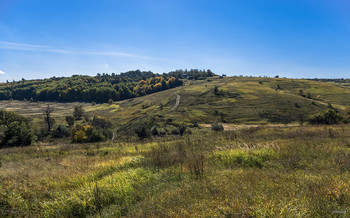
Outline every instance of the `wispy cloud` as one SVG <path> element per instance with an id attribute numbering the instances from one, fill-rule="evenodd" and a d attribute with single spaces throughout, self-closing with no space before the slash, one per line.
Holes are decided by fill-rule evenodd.
<path id="1" fill-rule="evenodd" d="M 64 54 L 81 55 L 102 56 L 112 56 L 127 57 L 131 58 L 150 59 L 156 59 L 153 57 L 145 56 L 134 54 L 125 53 L 121 52 L 111 51 L 103 52 L 105 51 L 89 51 L 75 50 L 59 49 L 41 45 L 27 44 L 11 42 L 4 41 L 0 41 L 0 49 L 13 50 L 31 51 L 38 52 L 44 52 L 55 53 Z"/>
<path id="2" fill-rule="evenodd" d="M 2 75 L 6 74 L 6 73 L 0 70 L 0 75 Z"/>

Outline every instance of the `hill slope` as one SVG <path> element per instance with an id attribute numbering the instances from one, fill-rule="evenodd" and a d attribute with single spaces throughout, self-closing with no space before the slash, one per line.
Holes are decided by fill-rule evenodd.
<path id="1" fill-rule="evenodd" d="M 90 116 L 99 115 L 112 119 L 115 127 L 120 127 L 141 119 L 153 119 L 160 125 L 171 122 L 200 123 L 211 123 L 216 120 L 229 123 L 248 124 L 287 123 L 304 121 L 310 116 L 319 112 L 331 106 L 342 112 L 350 105 L 350 86 L 346 83 L 337 83 L 295 79 L 267 78 L 229 77 L 221 78 L 213 77 L 209 79 L 192 81 L 186 79 L 183 86 L 139 97 L 116 102 L 112 105 L 102 104 L 93 105 L 85 103 L 84 107 Z M 41 114 L 41 108 L 47 103 L 14 102 L 10 104 L 6 101 L 0 102 L 0 108 L 4 109 L 9 108 L 25 115 L 40 118 Z M 73 110 L 73 106 L 79 103 L 53 103 L 52 108 L 58 107 L 54 115 L 64 123 L 64 117 Z M 177 94 L 180 96 L 180 101 L 176 109 L 171 109 L 176 103 Z M 217 93 L 213 92 L 217 86 Z"/>
<path id="2" fill-rule="evenodd" d="M 186 85 L 176 88 L 156 93 L 138 98 L 117 102 L 113 109 L 104 111 L 104 115 L 108 111 L 118 125 L 123 125 L 131 121 L 141 117 L 153 117 L 159 122 L 174 121 L 192 123 L 210 123 L 217 120 L 229 123 L 248 123 L 252 124 L 259 123 L 287 123 L 306 120 L 310 116 L 324 110 L 330 106 L 336 108 L 341 112 L 350 106 L 350 87 L 345 84 L 294 79 L 226 77 L 222 79 L 215 77 L 210 79 L 201 81 L 185 81 Z M 171 109 L 176 103 L 176 94 L 181 96 L 180 102 L 176 109 Z M 94 109 L 90 107 L 89 111 L 98 113 L 98 108 Z M 300 88 L 306 95 L 300 95 Z M 218 90 L 216 94 L 213 92 L 216 86 Z"/>

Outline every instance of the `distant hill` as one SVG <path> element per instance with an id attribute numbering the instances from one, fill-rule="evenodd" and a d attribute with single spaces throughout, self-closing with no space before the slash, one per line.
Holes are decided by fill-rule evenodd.
<path id="1" fill-rule="evenodd" d="M 230 77 L 219 78 L 218 76 L 204 80 L 196 81 L 184 80 L 183 86 L 134 99 L 117 102 L 110 115 L 118 125 L 125 125 L 138 119 L 150 119 L 155 120 L 159 123 L 175 122 L 196 123 L 210 123 L 216 120 L 222 122 L 244 124 L 288 123 L 295 122 L 304 122 L 312 115 L 331 107 L 343 113 L 346 108 L 350 106 L 350 83 L 346 83 L 324 82 L 298 79 L 270 78 Z M 176 94 L 181 95 L 180 102 L 177 108 L 173 110 L 171 109 L 175 104 L 176 98 Z M 108 109 L 103 113 L 108 115 Z"/>
<path id="2" fill-rule="evenodd" d="M 117 101 L 142 96 L 182 85 L 182 78 L 187 76 L 196 79 L 203 79 L 216 75 L 209 70 L 198 70 L 194 69 L 189 71 L 182 71 L 182 70 L 161 74 L 155 74 L 149 71 L 143 71 L 137 70 L 119 74 L 99 74 L 94 77 L 89 76 L 75 75 L 71 77 L 53 77 L 49 79 L 25 80 L 9 82 L 0 84 L 0 100 L 22 100 L 39 101 L 82 102 L 92 102 L 105 103 L 110 99 Z"/>
<path id="3" fill-rule="evenodd" d="M 331 107 L 344 114 L 346 109 L 350 107 L 350 83 L 335 81 L 319 81 L 299 79 L 244 77 L 221 77 L 216 76 L 198 80 L 185 78 L 177 80 L 182 82 L 181 86 L 152 93 L 137 97 L 135 90 L 141 85 L 145 86 L 152 83 L 159 75 L 149 74 L 149 78 L 128 84 L 134 84 L 133 93 L 129 99 L 115 101 L 112 105 L 104 104 L 84 104 L 85 109 L 91 117 L 95 115 L 103 116 L 111 120 L 114 127 L 129 130 L 128 126 L 132 125 L 137 122 L 146 122 L 151 125 L 155 124 L 160 125 L 183 123 L 191 125 L 207 123 L 211 123 L 217 120 L 224 123 L 245 124 L 298 123 L 305 122 L 310 116 Z M 69 78 L 62 78 L 57 81 L 53 79 L 38 81 L 27 81 L 16 85 L 31 83 L 30 87 L 35 87 L 37 82 L 39 86 L 58 86 L 65 81 L 71 82 L 70 87 L 76 82 L 80 84 L 82 80 L 99 80 L 95 88 L 107 84 L 113 87 L 121 86 L 122 82 L 112 84 L 111 79 L 113 75 L 100 75 L 96 77 L 77 76 Z M 3 109 L 10 108 L 24 115 L 38 119 L 42 119 L 41 107 L 45 106 L 45 102 L 38 104 L 34 103 L 30 104 L 23 102 L 10 103 L 6 102 L 1 104 Z M 55 109 L 55 117 L 64 122 L 67 112 L 73 110 L 73 106 L 80 103 L 65 104 L 61 103 L 52 103 L 51 106 Z M 178 94 L 180 101 L 176 109 L 172 109 L 176 102 Z M 7 84 L 2 84 L 0 88 L 4 88 Z M 162 75 L 161 78 L 171 78 L 171 76 L 166 77 Z M 106 102 L 104 97 L 103 101 L 95 102 Z"/>

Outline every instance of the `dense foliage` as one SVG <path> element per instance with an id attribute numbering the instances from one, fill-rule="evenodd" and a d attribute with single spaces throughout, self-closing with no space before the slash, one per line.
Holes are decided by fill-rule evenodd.
<path id="1" fill-rule="evenodd" d="M 91 102 L 107 102 L 110 100 L 115 101 L 122 100 L 145 95 L 179 86 L 183 83 L 181 79 L 187 77 L 195 79 L 202 79 L 215 75 L 209 70 L 205 71 L 200 70 L 180 71 L 171 72 L 163 75 L 155 74 L 149 71 L 143 71 L 137 70 L 119 74 L 98 74 L 96 77 L 76 75 L 67 78 L 63 77 L 53 77 L 49 79 L 37 80 L 25 80 L 9 82 L 0 84 L 0 100 L 7 100 L 11 99 L 18 100 L 22 100 L 26 99 L 32 101 L 53 101 L 72 102 L 76 101 Z"/>
<path id="2" fill-rule="evenodd" d="M 186 70 L 178 70 L 169 72 L 169 74 L 167 75 L 172 76 L 180 79 L 184 79 L 186 78 L 191 79 L 200 80 L 204 79 L 208 77 L 212 77 L 216 75 L 210 70 L 204 70 L 192 69 L 188 71 Z"/>
<path id="3" fill-rule="evenodd" d="M 345 79 L 344 78 L 336 79 L 325 79 L 319 78 L 321 79 L 317 78 L 313 78 L 315 79 L 308 79 L 311 80 L 315 81 L 328 82 L 343 83 L 350 83 L 350 79 L 349 78 Z"/>
<path id="4" fill-rule="evenodd" d="M 331 109 L 324 111 L 312 117 L 309 121 L 310 124 L 326 124 L 328 125 L 342 123 L 340 122 L 344 121 L 344 116 L 343 116 L 335 111 L 334 109 Z"/>
<path id="5" fill-rule="evenodd" d="M 22 146 L 26 146 L 31 144 L 36 138 L 32 130 L 29 120 L 22 116 L 14 112 L 6 111 L 1 109 L 0 114 L 0 127 L 1 127 L 0 131 L 1 135 L 0 136 L 1 140 L 0 144 L 0 148 L 7 147 Z"/>

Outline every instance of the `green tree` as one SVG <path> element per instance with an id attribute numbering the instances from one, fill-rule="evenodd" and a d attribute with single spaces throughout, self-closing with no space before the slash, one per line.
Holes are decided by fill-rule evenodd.
<path id="1" fill-rule="evenodd" d="M 83 105 L 79 105 L 74 107 L 73 115 L 76 121 L 77 120 L 81 120 L 85 114 L 85 109 L 84 111 Z"/>
<path id="2" fill-rule="evenodd" d="M 47 131 L 50 132 L 55 122 L 54 118 L 52 118 L 51 113 L 54 111 L 52 107 L 51 109 L 49 104 L 47 104 L 47 107 L 43 109 L 44 120 L 47 126 Z"/>
<path id="3" fill-rule="evenodd" d="M 1 133 L 1 137 L 0 148 L 7 147 L 20 146 L 24 146 L 31 145 L 33 141 L 37 140 L 34 134 L 30 124 L 29 120 L 18 114 L 14 112 L 4 111 L 6 110 L 1 110 L 0 113 L 0 123 L 2 132 Z"/>
<path id="4" fill-rule="evenodd" d="M 99 116 L 94 116 L 92 120 L 92 126 L 104 129 L 106 129 L 110 128 L 112 124 L 111 123 L 110 121 L 103 117 Z"/>
<path id="5" fill-rule="evenodd" d="M 68 115 L 67 117 L 66 115 L 66 120 L 67 124 L 71 127 L 74 126 L 75 121 L 75 117 L 72 115 Z"/>
<path id="6" fill-rule="evenodd" d="M 181 136 L 183 136 L 183 135 L 185 132 L 187 128 L 187 126 L 183 124 L 179 124 L 181 125 L 177 125 L 179 126 L 177 127 Z"/>
<path id="7" fill-rule="evenodd" d="M 78 124 L 74 126 L 71 131 L 70 138 L 71 142 L 75 143 L 79 143 L 86 142 L 88 138 L 87 134 L 85 133 L 92 127 L 89 125 L 84 125 Z"/>
<path id="8" fill-rule="evenodd" d="M 219 94 L 219 91 L 217 86 L 215 86 L 213 92 L 214 90 L 214 94 L 217 95 Z"/>

